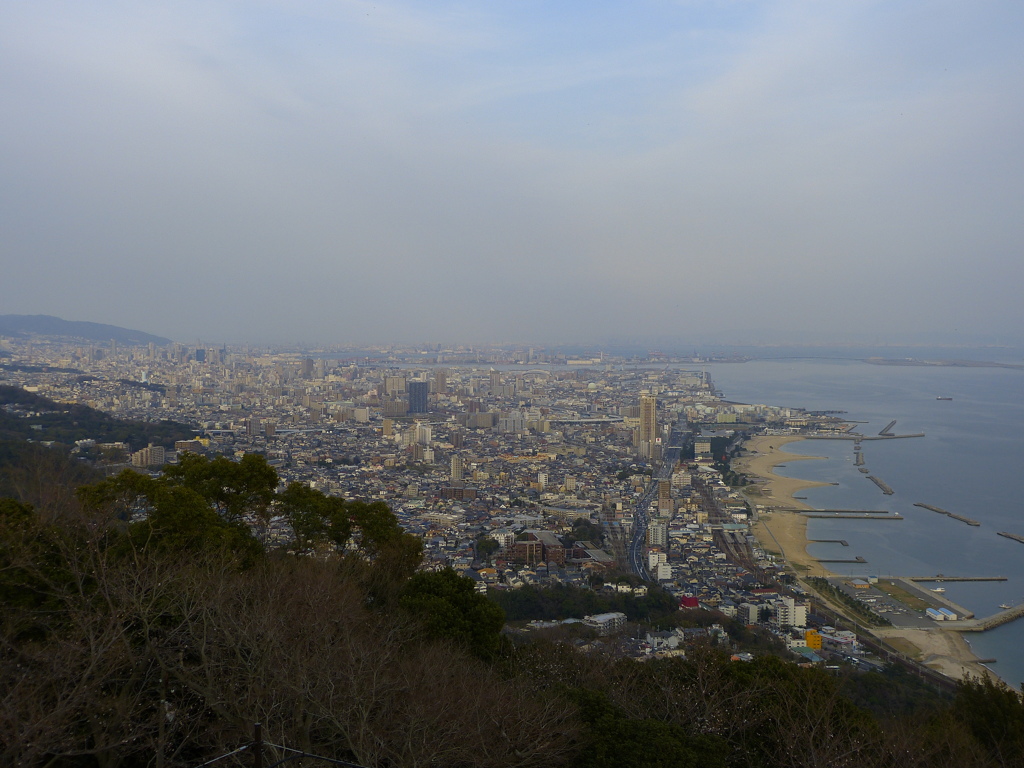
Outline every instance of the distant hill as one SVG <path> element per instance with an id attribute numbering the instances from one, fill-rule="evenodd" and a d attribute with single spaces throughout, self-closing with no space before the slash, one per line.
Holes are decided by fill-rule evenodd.
<path id="1" fill-rule="evenodd" d="M 108 342 L 112 339 L 123 345 L 146 345 L 153 343 L 161 346 L 170 344 L 172 340 L 143 332 L 105 324 L 81 321 L 68 321 L 54 316 L 44 315 L 0 315 L 0 336 L 22 337 L 35 335 L 44 336 L 66 337 L 99 342 Z"/>
<path id="2" fill-rule="evenodd" d="M 99 442 L 128 442 L 134 451 L 150 443 L 172 448 L 175 441 L 189 439 L 195 435 L 194 427 L 174 421 L 145 422 L 121 420 L 87 406 L 75 404 L 61 404 L 18 387 L 0 385 L 0 440 L 22 440 L 51 441 L 65 445 L 73 445 L 76 440 L 93 438 Z"/>

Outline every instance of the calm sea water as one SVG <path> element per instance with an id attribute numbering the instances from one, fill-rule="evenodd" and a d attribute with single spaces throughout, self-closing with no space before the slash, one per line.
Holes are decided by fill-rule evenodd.
<path id="1" fill-rule="evenodd" d="M 896 492 L 887 497 L 854 466 L 852 441 L 805 441 L 787 446 L 791 452 L 824 457 L 821 461 L 800 461 L 778 471 L 790 476 L 839 484 L 805 490 L 806 502 L 818 508 L 884 509 L 904 515 L 904 521 L 810 520 L 809 539 L 846 539 L 850 547 L 818 543 L 809 550 L 814 556 L 865 557 L 867 564 L 829 567 L 853 575 L 903 575 L 1007 576 L 1007 582 L 946 583 L 946 597 L 984 617 L 998 610 L 999 604 L 1024 602 L 1024 544 L 995 535 L 998 530 L 1024 535 L 1024 369 L 878 366 L 857 361 L 799 359 L 708 365 L 710 375 L 728 400 L 847 412 L 844 418 L 863 422 L 856 431 L 873 436 L 895 418 L 895 434 L 925 432 L 924 438 L 861 443 L 866 467 Z M 1015 687 L 1024 681 L 1024 618 L 992 631 L 965 635 L 979 657 L 999 660 L 989 668 Z M 914 506 L 915 502 L 927 503 L 982 522 L 978 528 Z M 952 397 L 953 401 L 938 401 L 936 396 Z"/>

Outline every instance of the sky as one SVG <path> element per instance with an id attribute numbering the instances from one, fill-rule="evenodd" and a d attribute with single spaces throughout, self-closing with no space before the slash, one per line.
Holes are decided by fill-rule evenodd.
<path id="1" fill-rule="evenodd" d="M 1024 2 L 937 0 L 537 2 L 371 2 L 342 0 L 0 1 L 0 314 L 49 314 L 134 328 L 182 341 L 346 343 L 566 343 L 661 339 L 742 343 L 1006 343 L 1024 346 L 1024 44 Z"/>

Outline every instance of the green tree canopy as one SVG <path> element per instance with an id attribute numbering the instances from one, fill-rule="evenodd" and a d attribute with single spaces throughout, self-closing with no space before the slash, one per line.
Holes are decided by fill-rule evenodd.
<path id="1" fill-rule="evenodd" d="M 504 624 L 504 615 L 501 609 L 482 595 L 477 593 L 473 582 L 450 569 L 434 573 L 420 572 L 410 578 L 401 594 L 400 605 L 423 623 L 428 637 L 452 639 L 464 645 L 480 658 L 492 658 L 501 646 L 500 632 Z"/>

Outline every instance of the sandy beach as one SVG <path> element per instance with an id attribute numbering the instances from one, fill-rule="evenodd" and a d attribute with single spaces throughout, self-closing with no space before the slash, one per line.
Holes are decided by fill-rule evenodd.
<path id="1" fill-rule="evenodd" d="M 932 668 L 953 679 L 961 680 L 969 677 L 978 678 L 990 677 L 998 681 L 997 677 L 981 664 L 961 632 L 947 631 L 937 627 L 932 629 L 883 628 L 873 629 L 872 633 L 926 666 Z"/>
<path id="2" fill-rule="evenodd" d="M 756 436 L 745 443 L 745 455 L 733 460 L 733 469 L 766 481 L 745 494 L 749 502 L 759 508 L 758 521 L 753 525 L 752 532 L 766 551 L 777 553 L 806 575 L 835 576 L 807 553 L 807 518 L 791 509 L 813 509 L 792 496 L 804 489 L 828 484 L 783 477 L 774 474 L 773 469 L 781 464 L 818 458 L 788 453 L 782 447 L 803 438 L 786 436 Z M 953 679 L 996 677 L 980 663 L 961 633 L 936 628 L 923 629 L 882 628 L 872 630 L 872 634 L 883 639 L 905 654 Z"/>
<path id="3" fill-rule="evenodd" d="M 807 553 L 807 519 L 800 514 L 789 510 L 813 508 L 792 496 L 802 490 L 828 484 L 778 476 L 773 471 L 774 467 L 792 462 L 820 458 L 793 454 L 782 450 L 783 446 L 803 438 L 790 436 L 757 436 L 744 443 L 745 454 L 733 461 L 734 470 L 765 480 L 757 488 L 745 494 L 749 502 L 758 507 L 758 521 L 754 524 L 752 532 L 766 551 L 777 553 L 809 575 L 827 576 L 832 574 Z"/>

